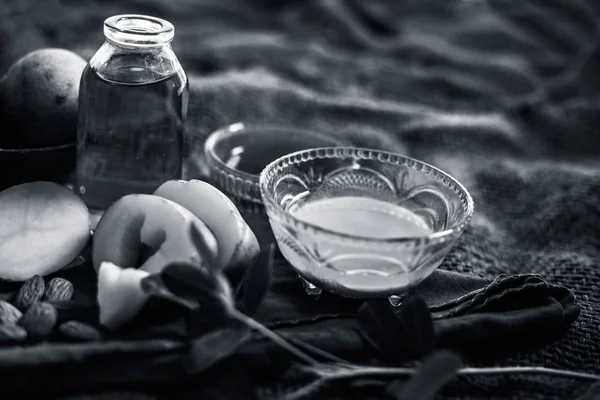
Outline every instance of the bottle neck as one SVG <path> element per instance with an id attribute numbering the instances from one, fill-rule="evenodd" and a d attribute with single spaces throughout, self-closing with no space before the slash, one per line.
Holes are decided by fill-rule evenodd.
<path id="1" fill-rule="evenodd" d="M 145 48 L 162 47 L 169 44 L 174 39 L 174 26 L 167 21 L 159 18 L 149 16 L 130 14 L 112 16 L 105 20 L 104 25 L 104 33 L 106 40 L 115 45 L 127 48 Z"/>
<path id="2" fill-rule="evenodd" d="M 106 40 L 90 61 L 90 67 L 102 78 L 108 81 L 126 84 L 143 84 L 158 81 L 169 77 L 175 74 L 185 75 L 172 49 L 171 45 L 174 35 L 174 27 L 168 22 L 158 18 L 136 15 L 120 15 L 108 18 L 104 24 L 104 32 Z"/>
<path id="3" fill-rule="evenodd" d="M 104 23 L 104 33 L 106 40 L 90 61 L 90 66 L 99 77 L 111 82 L 134 85 L 150 83 L 165 79 L 175 74 L 181 75 L 183 81 L 186 77 L 171 47 L 175 29 L 172 24 L 162 19 L 140 15 L 117 15 L 107 19 Z"/>
<path id="4" fill-rule="evenodd" d="M 142 48 L 116 44 L 107 39 L 90 61 L 89 66 L 102 78 L 111 82 L 127 84 L 140 84 L 156 82 L 176 74 L 183 74 L 182 68 L 170 45 L 166 44 Z"/>

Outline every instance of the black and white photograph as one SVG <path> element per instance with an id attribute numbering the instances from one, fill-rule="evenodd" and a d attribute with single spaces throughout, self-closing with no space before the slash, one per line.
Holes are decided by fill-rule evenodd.
<path id="1" fill-rule="evenodd" d="M 600 400 L 600 0 L 0 0 L 0 400 Z"/>

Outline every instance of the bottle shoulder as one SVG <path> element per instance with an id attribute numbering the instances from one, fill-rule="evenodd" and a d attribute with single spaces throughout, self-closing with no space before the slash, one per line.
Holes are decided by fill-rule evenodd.
<path id="1" fill-rule="evenodd" d="M 89 67 L 102 79 L 112 83 L 133 85 L 153 83 L 174 77 L 179 78 L 183 86 L 187 86 L 187 77 L 173 50 L 169 44 L 153 47 L 126 47 L 114 44 L 107 40 L 98 50 L 89 62 Z"/>

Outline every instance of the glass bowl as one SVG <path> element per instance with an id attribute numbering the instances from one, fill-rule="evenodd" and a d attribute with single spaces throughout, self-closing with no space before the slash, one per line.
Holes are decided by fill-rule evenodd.
<path id="1" fill-rule="evenodd" d="M 27 182 L 43 180 L 52 181 L 62 183 L 66 181 L 71 173 L 74 171 L 76 159 L 76 147 L 75 143 L 54 146 L 41 148 L 26 148 L 10 149 L 0 148 L 0 171 L 3 171 L 0 177 L 0 190 L 19 184 Z"/>
<path id="2" fill-rule="evenodd" d="M 298 151 L 317 147 L 350 145 L 345 141 L 332 137 L 322 132 L 313 131 L 271 124 L 255 124 L 237 123 L 218 130 L 211 134 L 206 141 L 204 148 L 205 156 L 212 183 L 235 200 L 249 202 L 249 207 L 258 204 L 262 206 L 262 200 L 259 187 L 259 177 L 260 173 L 268 163 L 284 155 Z"/>
<path id="3" fill-rule="evenodd" d="M 330 147 L 305 150 L 284 156 L 270 163 L 260 175 L 260 188 L 268 218 L 276 240 L 283 255 L 302 279 L 307 293 L 317 296 L 324 290 L 349 298 L 369 298 L 388 297 L 393 304 L 410 288 L 419 284 L 439 266 L 470 220 L 474 209 L 473 200 L 468 192 L 458 181 L 435 167 L 413 159 L 382 151 L 348 147 Z"/>

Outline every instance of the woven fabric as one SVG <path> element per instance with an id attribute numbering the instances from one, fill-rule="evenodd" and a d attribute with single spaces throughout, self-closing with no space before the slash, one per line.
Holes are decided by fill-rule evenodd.
<path id="1" fill-rule="evenodd" d="M 261 0 L 81 1 L 4 0 L 0 13 L 0 72 L 28 51 L 41 47 L 65 47 L 89 59 L 102 42 L 102 21 L 109 15 L 128 12 L 145 13 L 169 19 L 176 26 L 174 49 L 190 78 L 188 177 L 206 173 L 200 150 L 205 137 L 217 128 L 237 121 L 278 123 L 319 130 L 347 139 L 357 146 L 389 150 L 428 162 L 452 174 L 469 189 L 477 205 L 474 219 L 441 268 L 491 279 L 500 274 L 536 273 L 551 283 L 571 288 L 581 307 L 581 315 L 563 339 L 540 350 L 504 356 L 482 354 L 480 364 L 533 365 L 600 373 L 600 136 L 600 80 L 597 73 L 600 55 L 597 5 L 583 0 L 404 0 Z M 494 398 L 565 399 L 584 394 L 588 388 L 581 382 L 533 377 L 514 376 L 497 380 L 482 379 L 476 386 L 494 389 Z M 489 398 L 483 389 L 467 398 Z"/>

